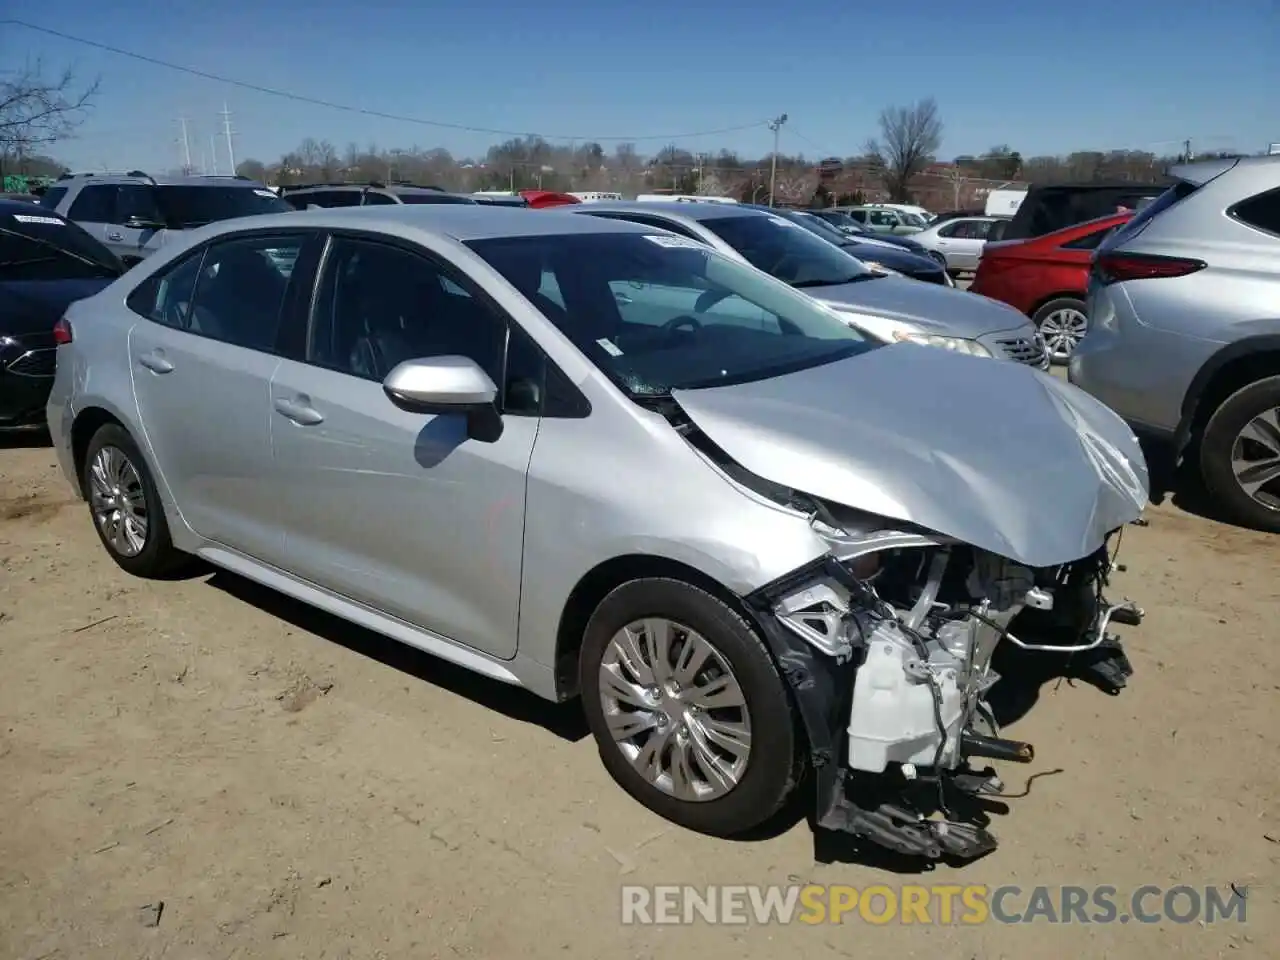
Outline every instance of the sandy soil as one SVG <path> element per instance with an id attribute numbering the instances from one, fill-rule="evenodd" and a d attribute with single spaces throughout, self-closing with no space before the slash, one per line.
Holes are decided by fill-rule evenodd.
<path id="1" fill-rule="evenodd" d="M 916 879 L 863 861 L 818 862 L 812 833 L 803 821 L 768 840 L 731 843 L 688 834 L 648 814 L 608 780 L 575 708 L 551 706 L 309 611 L 224 573 L 164 584 L 134 580 L 119 571 L 97 544 L 84 506 L 72 501 L 47 448 L 0 448 L 0 958 L 180 958 L 675 957 L 958 958 L 1280 956 L 1280 780 L 1278 762 L 1280 539 L 1232 529 L 1162 506 L 1124 537 L 1120 588 L 1149 610 L 1145 626 L 1124 631 L 1137 674 L 1118 698 L 1079 683 L 1045 682 L 1033 709 L 1008 732 L 1038 745 L 1035 765 L 1002 770 L 1015 793 L 1030 772 L 1051 770 L 995 824 L 1001 848 L 975 865 L 939 868 L 924 881 L 1002 884 L 1248 884 L 1248 925 L 885 927 L 623 927 L 618 919 L 622 883 L 905 883 Z"/>

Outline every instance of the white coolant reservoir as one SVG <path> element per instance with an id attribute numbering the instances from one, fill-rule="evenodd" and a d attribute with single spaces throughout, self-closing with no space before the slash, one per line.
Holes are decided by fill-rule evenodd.
<path id="1" fill-rule="evenodd" d="M 912 676 L 909 664 L 918 663 L 920 657 L 911 642 L 894 623 L 883 621 L 871 633 L 864 663 L 857 669 L 848 732 L 848 763 L 851 768 L 874 773 L 882 773 L 890 763 L 910 763 L 924 767 L 933 767 L 940 738 L 929 684 Z M 949 739 L 942 763 L 950 767 L 955 761 L 964 704 L 954 668 L 935 670 L 941 692 L 942 716 Z"/>

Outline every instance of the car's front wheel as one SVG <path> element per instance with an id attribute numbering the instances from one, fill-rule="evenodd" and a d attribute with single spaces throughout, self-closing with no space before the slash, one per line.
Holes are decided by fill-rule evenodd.
<path id="1" fill-rule="evenodd" d="M 1209 418 L 1200 443 L 1200 469 L 1205 485 L 1213 498 L 1235 522 L 1266 531 L 1280 532 L 1280 377 L 1270 377 L 1242 387 L 1226 399 Z"/>
<path id="2" fill-rule="evenodd" d="M 699 832 L 720 836 L 738 835 L 762 824 L 779 811 L 798 780 L 797 730 L 783 678 L 759 635 L 743 617 L 713 595 L 678 579 L 649 578 L 629 582 L 613 590 L 598 606 L 587 626 L 580 658 L 580 680 L 585 712 L 607 770 L 630 795 L 664 818 Z"/>
<path id="3" fill-rule="evenodd" d="M 159 493 L 141 452 L 128 432 L 118 424 L 105 424 L 90 439 L 83 464 L 81 482 L 99 538 L 114 561 L 127 572 L 141 577 L 158 577 L 174 571 L 189 558 L 175 549 L 171 541 Z"/>
<path id="4" fill-rule="evenodd" d="M 1065 297 L 1052 300 L 1040 307 L 1031 318 L 1042 335 L 1050 358 L 1055 363 L 1066 363 L 1088 331 L 1088 321 L 1085 302 L 1075 298 Z"/>

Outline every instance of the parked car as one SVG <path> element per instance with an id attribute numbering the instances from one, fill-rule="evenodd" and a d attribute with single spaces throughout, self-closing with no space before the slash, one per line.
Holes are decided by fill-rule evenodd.
<path id="1" fill-rule="evenodd" d="M 71 302 L 95 294 L 125 272 L 125 267 L 114 255 L 83 230 L 56 213 L 23 200 L 0 200 L 0 429 L 44 426 L 45 408 L 53 378 L 55 359 L 54 325 Z"/>
<path id="2" fill-rule="evenodd" d="M 1168 177 L 1161 177 L 1148 184 L 1123 181 L 1096 181 L 1031 185 L 1000 239 L 1009 240 L 1034 238 L 1107 216 L 1134 212 L 1161 195 L 1171 183 Z"/>
<path id="3" fill-rule="evenodd" d="M 523 197 L 517 194 L 506 195 L 489 193 L 475 193 L 470 195 L 477 204 L 523 208 L 529 207 L 528 201 Z"/>
<path id="4" fill-rule="evenodd" d="M 972 208 L 968 209 L 962 209 L 945 211 L 937 215 L 930 221 L 931 225 L 939 225 L 949 220 L 960 218 L 970 218 L 974 217 L 981 218 L 990 216 L 981 208 Z"/>
<path id="5" fill-rule="evenodd" d="M 183 232 L 208 223 L 237 217 L 285 211 L 290 209 L 275 193 L 260 183 L 241 177 L 153 177 L 137 171 L 123 175 L 89 174 L 65 175 L 48 188 L 39 202 L 78 224 L 130 266 L 179 238 Z"/>
<path id="6" fill-rule="evenodd" d="M 955 218 L 940 222 L 936 221 L 912 237 L 918 243 L 943 257 L 948 272 L 967 272 L 976 270 L 995 218 L 983 216 Z"/>
<path id="7" fill-rule="evenodd" d="M 1102 241 L 1093 261 L 1087 303 L 1093 328 L 1072 356 L 1069 378 L 1114 408 L 1141 433 L 1167 447 L 1196 470 L 1221 510 L 1237 522 L 1280 533 L 1280 276 L 1280 156 L 1215 161 L 1174 167 L 1175 186 Z"/>
<path id="8" fill-rule="evenodd" d="M 970 291 L 1008 304 L 1030 317 L 1043 338 L 1048 355 L 1054 363 L 1066 363 L 1089 329 L 1089 316 L 1086 302 L 1091 258 L 1103 240 L 1111 231 L 1127 222 L 1132 214 L 1119 214 L 1091 221 L 1028 240 L 1010 240 L 986 243 Z"/>
<path id="9" fill-rule="evenodd" d="M 1146 466 L 1134 436 L 1108 408 L 1067 384 L 1021 367 L 866 337 L 800 291 L 702 243 L 651 227 L 571 213 L 399 205 L 378 210 L 316 210 L 216 224 L 157 255 L 63 317 L 49 418 L 58 458 L 112 560 L 132 575 L 159 576 L 192 555 L 489 677 L 558 701 L 579 695 L 606 769 L 632 796 L 669 821 L 713 835 L 738 835 L 772 818 L 812 767 L 818 824 L 923 857 L 974 857 L 995 845 L 975 804 L 939 802 L 995 786 L 970 758 L 1031 759 L 1030 746 L 1000 738 L 984 702 L 993 647 L 1049 604 L 1072 624 L 1072 643 L 1090 644 L 1120 608 L 1097 595 L 1109 564 L 1108 541 L 1145 506 Z M 267 250 L 295 249 L 293 275 L 266 276 Z"/>
<path id="10" fill-rule="evenodd" d="M 665 230 L 709 246 L 727 256 L 744 261 L 822 301 L 863 330 L 884 340 L 909 340 L 977 356 L 1001 358 L 1045 368 L 1049 365 L 1041 340 L 1029 321 L 1004 305 L 945 286 L 913 282 L 903 277 L 885 276 L 782 217 L 743 205 L 632 203 L 595 203 L 566 209 L 574 214 L 625 220 Z"/>
<path id="11" fill-rule="evenodd" d="M 923 230 L 926 225 L 924 219 L 914 214 L 893 209 L 873 206 L 837 207 L 856 222 L 877 233 L 892 234 L 913 234 Z"/>
<path id="12" fill-rule="evenodd" d="M 855 237 L 861 242 L 874 245 L 896 247 L 921 256 L 928 256 L 943 266 L 943 258 L 922 246 L 909 236 L 879 233 L 853 219 L 844 211 L 834 208 L 812 208 L 804 211 L 822 219 L 840 231 Z"/>
<path id="13" fill-rule="evenodd" d="M 743 205 L 747 208 L 769 211 L 803 227 L 819 237 L 832 243 L 875 271 L 887 272 L 930 283 L 949 285 L 954 283 L 940 264 L 925 256 L 919 256 L 889 245 L 865 242 L 857 236 L 843 232 L 806 210 L 794 209 L 781 209 Z"/>
<path id="14" fill-rule="evenodd" d="M 312 206 L 324 208 L 404 204 L 474 204 L 477 200 L 471 196 L 449 193 L 435 186 L 393 182 L 388 184 L 377 181 L 363 183 L 332 182 L 281 186 L 281 197 L 296 209 L 306 209 Z"/>

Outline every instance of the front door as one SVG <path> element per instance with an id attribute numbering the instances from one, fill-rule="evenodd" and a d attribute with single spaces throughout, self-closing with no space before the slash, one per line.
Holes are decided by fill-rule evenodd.
<path id="1" fill-rule="evenodd" d="M 281 561 L 283 540 L 273 504 L 270 381 L 281 361 L 274 351 L 288 281 L 271 255 L 282 249 L 300 249 L 302 238 L 253 236 L 215 243 L 174 264 L 138 289 L 146 294 L 130 303 L 144 317 L 132 328 L 129 339 L 135 395 L 153 461 L 185 520 L 197 534 L 273 564 Z"/>
<path id="2" fill-rule="evenodd" d="M 137 263 L 164 244 L 166 229 L 163 214 L 157 203 L 155 188 L 142 184 L 124 184 L 116 187 L 113 217 L 105 227 L 106 244 L 127 264 Z"/>
<path id="3" fill-rule="evenodd" d="M 270 385 L 273 452 L 282 489 L 278 498 L 291 571 L 338 594 L 491 655 L 508 658 L 515 654 L 522 564 L 526 474 L 539 424 L 538 417 L 504 416 L 504 430 L 495 443 L 470 439 L 464 416 L 411 414 L 391 404 L 380 383 L 403 360 L 440 355 L 468 355 L 501 382 L 507 319 L 481 301 L 473 285 L 460 272 L 425 252 L 353 237 L 332 240 L 316 295 L 305 362 L 284 360 Z"/>

